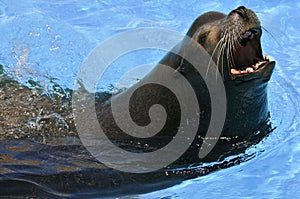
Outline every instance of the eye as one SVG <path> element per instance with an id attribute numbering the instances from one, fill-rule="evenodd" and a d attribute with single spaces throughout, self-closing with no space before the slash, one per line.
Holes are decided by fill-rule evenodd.
<path id="1" fill-rule="evenodd" d="M 200 34 L 198 38 L 198 42 L 201 44 L 205 44 L 204 43 L 207 37 L 208 33 L 207 32 L 205 33 Z"/>

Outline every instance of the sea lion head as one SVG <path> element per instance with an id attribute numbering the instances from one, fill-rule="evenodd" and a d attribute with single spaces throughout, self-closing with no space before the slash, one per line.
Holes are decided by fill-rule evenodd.
<path id="1" fill-rule="evenodd" d="M 227 80 L 232 81 L 247 81 L 255 79 L 259 79 L 267 82 L 270 78 L 275 65 L 275 61 L 270 61 L 268 56 L 263 56 L 261 44 L 262 28 L 260 21 L 257 16 L 253 11 L 242 6 L 241 6 L 233 10 L 227 15 L 217 12 L 208 12 L 198 17 L 194 22 L 188 32 L 187 35 L 203 46 L 205 50 L 209 53 L 214 61 L 217 65 L 221 74 L 222 74 L 225 82 Z"/>

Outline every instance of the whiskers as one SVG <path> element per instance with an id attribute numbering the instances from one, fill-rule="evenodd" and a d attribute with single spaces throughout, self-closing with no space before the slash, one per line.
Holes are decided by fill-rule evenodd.
<path id="1" fill-rule="evenodd" d="M 258 15 L 262 25 L 261 25 L 263 30 L 271 37 L 280 48 L 284 48 L 283 47 L 279 41 L 278 42 L 278 37 L 274 36 L 277 35 L 283 35 L 284 37 L 285 38 L 289 40 L 289 39 L 288 35 L 279 28 L 278 27 L 277 25 L 272 25 L 271 20 L 271 18 L 266 15 L 269 13 L 263 12 L 256 12 Z M 273 30 L 271 31 L 265 27 L 271 27 L 269 28 Z M 276 30 L 276 34 L 275 35 L 274 30 Z"/>
<path id="2" fill-rule="evenodd" d="M 234 65 L 235 63 L 234 55 L 236 52 L 236 47 L 237 45 L 241 45 L 236 38 L 238 38 L 239 37 L 238 32 L 238 27 L 234 27 L 231 31 L 229 28 L 225 28 L 225 33 L 224 31 L 223 35 L 218 42 L 211 55 L 211 57 L 208 64 L 206 73 L 206 77 L 207 79 L 208 75 L 211 65 L 212 60 L 213 62 L 213 57 L 217 56 L 216 57 L 216 67 L 217 65 L 216 72 L 216 80 L 217 82 L 218 73 L 220 72 L 222 77 L 224 80 L 224 58 L 226 55 L 227 66 L 229 67 Z M 220 71 L 219 70 L 220 67 Z"/>
<path id="3" fill-rule="evenodd" d="M 220 56 L 220 51 L 221 53 L 223 52 L 219 50 L 221 49 L 225 48 L 224 47 L 226 36 L 224 35 L 219 41 L 213 51 L 210 57 L 210 60 L 209 60 L 206 72 L 206 78 L 208 77 L 209 69 L 210 71 L 211 62 L 213 61 L 213 57 L 214 57 L 217 50 L 218 49 L 219 49 L 217 56 L 218 55 L 216 66 L 217 66 L 216 71 L 217 73 L 218 71 L 219 62 Z"/>

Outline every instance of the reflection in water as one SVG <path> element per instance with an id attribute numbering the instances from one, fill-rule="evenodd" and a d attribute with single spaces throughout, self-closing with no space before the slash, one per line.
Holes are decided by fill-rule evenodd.
<path id="1" fill-rule="evenodd" d="M 4 196 L 72 197 L 86 197 L 112 195 L 131 193 L 143 193 L 171 186 L 188 179 L 207 174 L 217 170 L 235 165 L 255 157 L 255 152 L 244 152 L 246 148 L 260 141 L 270 132 L 271 127 L 268 121 L 252 138 L 248 137 L 248 142 L 243 142 L 226 140 L 220 141 L 225 145 L 235 145 L 235 150 L 228 154 L 222 161 L 202 164 L 198 163 L 187 165 L 179 163 L 155 172 L 142 174 L 132 174 L 120 172 L 109 168 L 97 161 L 82 145 L 77 135 L 72 115 L 71 104 L 71 95 L 72 91 L 64 89 L 53 83 L 54 92 L 50 95 L 46 93 L 33 81 L 29 82 L 30 87 L 22 85 L 11 79 L 1 68 L 0 81 L 0 96 L 1 100 L 0 125 L 1 130 L 0 139 L 0 193 Z M 105 101 L 110 95 L 104 93 L 97 95 L 97 100 Z M 129 161 L 135 161 L 124 158 L 124 164 Z M 114 153 L 112 150 L 107 153 Z"/>

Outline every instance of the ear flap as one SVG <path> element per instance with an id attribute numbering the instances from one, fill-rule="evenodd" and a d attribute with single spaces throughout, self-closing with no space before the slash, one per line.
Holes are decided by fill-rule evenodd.
<path id="1" fill-rule="evenodd" d="M 187 42 L 186 40 L 188 39 L 184 38 L 182 42 L 179 44 L 181 44 L 180 47 L 182 47 L 178 49 L 178 54 L 182 55 L 182 57 L 178 55 L 175 56 L 177 56 L 176 59 L 176 65 L 174 65 L 175 67 L 175 72 L 179 72 L 183 74 L 184 74 L 184 68 L 185 70 L 184 66 L 187 64 L 185 64 L 186 60 L 184 58 L 186 54 L 185 55 L 186 51 L 186 47 L 190 41 L 190 38 Z"/>
<path id="2" fill-rule="evenodd" d="M 183 47 L 182 50 L 181 49 L 183 55 L 183 57 L 179 57 L 181 56 L 177 56 L 181 59 L 178 61 L 178 64 L 175 70 L 177 72 L 182 72 L 183 74 L 184 66 L 184 60 L 185 62 L 184 58 L 182 58 L 185 57 L 185 50 Z"/>
<path id="3" fill-rule="evenodd" d="M 178 56 L 179 57 L 180 57 L 180 61 L 179 59 L 177 66 L 175 70 L 177 71 L 175 72 L 179 72 L 184 73 L 184 68 L 186 60 L 183 58 L 184 56 L 185 57 L 186 49 L 189 44 L 190 46 L 191 41 L 195 41 L 199 44 L 198 39 L 199 34 L 194 34 L 190 39 L 186 39 L 190 37 L 186 36 L 188 37 L 186 38 L 185 37 L 181 43 L 181 47 L 182 46 L 179 50 L 179 54 L 183 55 L 183 56 L 183 57 Z"/>
<path id="4" fill-rule="evenodd" d="M 167 65 L 175 69 L 175 73 L 176 72 L 184 73 L 184 68 L 186 60 L 183 57 L 185 57 L 186 49 L 188 45 L 190 45 L 191 40 L 193 41 L 198 39 L 196 38 L 192 38 L 186 37 L 178 44 L 172 49 L 172 52 L 167 53 L 165 57 L 160 61 L 160 65 L 161 64 Z M 181 56 L 179 55 L 182 55 L 182 58 Z"/>
<path id="5" fill-rule="evenodd" d="M 181 71 L 182 65 L 183 67 L 184 59 L 178 54 L 184 55 L 184 47 L 182 47 L 184 43 L 184 41 L 182 41 L 174 47 L 171 51 L 170 53 L 169 51 L 159 63 L 160 64 L 166 65 L 171 67 L 175 69 L 177 72 Z"/>

